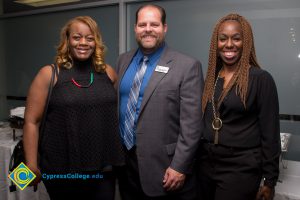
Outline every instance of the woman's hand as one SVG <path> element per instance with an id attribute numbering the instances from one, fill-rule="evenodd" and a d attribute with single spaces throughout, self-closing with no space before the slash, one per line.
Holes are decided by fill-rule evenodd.
<path id="1" fill-rule="evenodd" d="M 260 187 L 258 192 L 257 193 L 256 200 L 273 200 L 275 192 L 275 190 L 273 186 L 272 188 L 270 187 L 265 185 Z"/>
<path id="2" fill-rule="evenodd" d="M 30 164 L 29 164 L 27 165 L 26 165 L 36 176 L 34 180 L 28 185 L 31 186 L 37 186 L 39 182 L 40 183 L 41 181 L 41 174 L 40 169 L 36 166 L 30 166 Z"/>

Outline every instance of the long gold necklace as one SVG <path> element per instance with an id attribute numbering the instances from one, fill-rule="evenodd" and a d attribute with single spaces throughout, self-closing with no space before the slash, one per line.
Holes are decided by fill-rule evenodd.
<path id="1" fill-rule="evenodd" d="M 214 85 L 214 89 L 212 97 L 212 105 L 214 118 L 212 122 L 212 127 L 214 130 L 215 131 L 214 136 L 214 144 L 218 144 L 219 135 L 219 131 L 222 127 L 222 120 L 221 120 L 219 115 L 220 115 L 217 109 L 218 109 L 218 103 L 215 102 L 215 97 L 214 99 L 215 94 L 216 86 L 219 79 L 220 74 L 221 70 L 220 70 L 217 77 Z"/>
<path id="2" fill-rule="evenodd" d="M 219 131 L 222 127 L 223 123 L 221 119 L 220 120 L 219 108 L 221 104 L 225 97 L 231 89 L 236 82 L 239 72 L 240 68 L 237 68 L 234 73 L 227 85 L 222 91 L 219 97 L 217 102 L 215 102 L 215 97 L 214 99 L 215 94 L 216 86 L 220 76 L 220 72 L 221 72 L 223 68 L 223 66 L 219 72 L 214 85 L 214 89 L 212 97 L 212 103 L 214 118 L 212 122 L 212 127 L 215 131 L 214 138 L 214 144 L 218 144 L 219 136 Z"/>

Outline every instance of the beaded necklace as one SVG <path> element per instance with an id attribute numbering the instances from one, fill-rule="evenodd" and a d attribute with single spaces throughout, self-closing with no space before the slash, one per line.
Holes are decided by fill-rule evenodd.
<path id="1" fill-rule="evenodd" d="M 79 88 L 89 88 L 92 84 L 94 80 L 94 76 L 93 72 L 90 72 L 90 83 L 86 85 L 82 85 L 78 83 L 73 79 L 75 78 L 72 78 L 72 83 L 78 87 Z"/>

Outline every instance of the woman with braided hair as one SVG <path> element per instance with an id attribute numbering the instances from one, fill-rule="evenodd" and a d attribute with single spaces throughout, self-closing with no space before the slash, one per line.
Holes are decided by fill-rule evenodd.
<path id="1" fill-rule="evenodd" d="M 245 18 L 237 14 L 229 14 L 219 20 L 214 29 L 211 40 L 208 67 L 202 101 L 204 128 L 199 156 L 199 180 L 201 189 L 200 200 L 249 200 L 259 199 L 270 200 L 274 195 L 274 187 L 277 181 L 279 170 L 280 140 L 279 117 L 279 106 L 276 85 L 271 75 L 266 71 L 260 68 L 256 58 L 253 35 L 251 26 Z"/>

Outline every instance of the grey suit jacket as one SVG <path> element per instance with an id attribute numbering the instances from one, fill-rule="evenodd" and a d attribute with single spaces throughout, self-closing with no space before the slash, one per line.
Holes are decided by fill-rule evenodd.
<path id="1" fill-rule="evenodd" d="M 192 58 L 173 50 L 166 46 L 157 65 L 168 67 L 169 71 L 166 73 L 154 71 L 145 90 L 137 122 L 136 137 L 136 150 L 139 169 L 140 181 L 144 192 L 150 196 L 157 196 L 166 194 L 163 188 L 162 182 L 166 170 L 169 166 L 176 171 L 186 174 L 191 173 L 196 151 L 199 143 L 202 126 L 201 98 L 203 87 L 203 76 L 200 62 Z M 120 80 L 121 80 L 132 59 L 135 54 L 136 50 L 131 51 L 123 54 L 118 58 L 116 69 Z"/>

